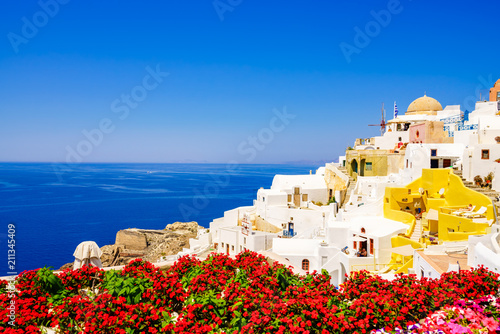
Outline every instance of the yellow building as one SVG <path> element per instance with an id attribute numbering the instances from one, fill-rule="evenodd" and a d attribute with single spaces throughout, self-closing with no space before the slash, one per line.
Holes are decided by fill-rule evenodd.
<path id="1" fill-rule="evenodd" d="M 404 168 L 404 159 L 405 151 L 384 150 L 369 149 L 357 150 L 346 150 L 346 166 L 348 174 L 355 179 L 359 176 L 386 176 L 392 173 L 398 173 L 400 169 Z"/>
<path id="2" fill-rule="evenodd" d="M 490 199 L 481 193 L 472 190 L 464 186 L 460 178 L 452 173 L 450 169 L 423 169 L 421 177 L 404 187 L 392 188 L 386 188 L 384 199 L 384 217 L 405 223 L 409 226 L 406 234 L 393 237 L 391 241 L 393 247 L 401 247 L 410 244 L 414 249 L 423 248 L 428 245 L 451 241 L 466 241 L 470 235 L 478 235 L 488 233 L 490 225 L 495 221 L 495 215 L 493 205 Z M 402 256 L 394 253 L 392 258 L 394 263 L 409 263 L 411 256 Z M 470 204 L 474 209 L 470 210 Z"/>
<path id="3" fill-rule="evenodd" d="M 409 106 L 404 116 L 390 120 L 387 124 L 387 131 L 384 135 L 367 139 L 356 139 L 354 149 L 346 151 L 346 163 L 347 173 L 356 180 L 358 176 L 386 176 L 392 173 L 398 173 L 400 169 L 405 168 L 404 159 L 406 144 L 411 143 L 452 143 L 454 138 L 449 138 L 447 132 L 444 131 L 444 125 L 443 121 L 427 120 L 421 115 L 437 115 L 437 112 L 443 110 L 442 105 L 435 99 L 426 95 L 416 99 Z"/>

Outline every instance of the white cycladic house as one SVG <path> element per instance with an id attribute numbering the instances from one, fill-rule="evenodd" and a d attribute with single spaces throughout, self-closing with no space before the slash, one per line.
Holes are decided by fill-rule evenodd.
<path id="1" fill-rule="evenodd" d="M 257 231 L 253 231 L 251 230 L 247 231 L 241 226 L 235 226 L 231 227 L 225 227 L 220 229 L 220 235 L 219 242 L 213 246 L 218 252 L 230 255 L 236 255 L 241 252 L 247 250 L 258 252 L 259 251 L 268 250 L 272 248 L 272 240 L 279 236 L 275 233 Z"/>
<path id="2" fill-rule="evenodd" d="M 397 123 L 393 123 L 394 125 L 389 126 L 389 129 L 381 136 L 376 136 L 371 139 L 372 147 L 374 149 L 390 150 L 395 148 L 400 143 L 405 143 L 409 142 L 409 130 L 403 130 L 407 127 L 397 127 Z M 396 129 L 393 132 L 392 128 Z"/>
<path id="3" fill-rule="evenodd" d="M 456 131 L 454 140 L 455 144 L 461 143 L 466 146 L 462 163 L 463 177 L 469 181 L 473 181 L 475 176 L 485 177 L 490 173 L 497 174 L 500 170 L 497 160 L 500 161 L 500 118 L 499 114 L 500 103 L 496 101 L 492 102 L 477 102 L 475 110 L 468 115 L 468 120 Z M 492 182 L 492 188 L 496 190 L 500 190 L 500 178 L 495 177 Z"/>
<path id="4" fill-rule="evenodd" d="M 278 237 L 289 238 L 299 234 L 302 238 L 315 236 L 325 227 L 330 215 L 335 213 L 336 203 L 320 206 L 316 205 L 311 201 L 327 203 L 327 187 L 324 179 L 325 167 L 317 169 L 316 174 L 306 175 L 276 175 L 273 181 L 271 189 L 259 189 L 253 206 L 241 207 L 224 212 L 224 217 L 213 220 L 210 226 L 210 232 L 213 243 L 217 251 L 232 254 L 236 254 L 243 250 L 264 251 L 271 248 L 271 240 Z M 241 226 L 242 220 L 246 215 L 255 225 L 253 229 L 244 233 Z"/>
<path id="5" fill-rule="evenodd" d="M 279 190 L 284 191 L 287 195 L 287 202 L 292 204 L 296 207 L 305 206 L 309 201 L 318 202 L 325 204 L 328 202 L 327 186 L 323 175 L 317 174 L 313 174 L 311 175 L 276 175 L 273 180 L 271 188 L 273 190 Z"/>
<path id="6" fill-rule="evenodd" d="M 463 160 L 465 145 L 458 143 L 443 143 L 439 144 L 411 144 L 407 145 L 404 162 L 405 166 L 405 172 L 409 182 L 410 182 L 422 176 L 422 169 L 437 168 L 446 168 L 453 167 L 458 162 L 464 161 Z"/>
<path id="7" fill-rule="evenodd" d="M 381 217 L 362 216 L 354 218 L 348 222 L 340 221 L 329 222 L 324 235 L 318 235 L 313 238 L 302 239 L 298 238 L 286 239 L 274 239 L 272 251 L 287 259 L 294 265 L 308 271 L 315 271 L 327 270 L 332 277 L 332 283 L 336 285 L 344 281 L 345 274 L 362 269 L 372 269 L 376 266 L 383 267 L 389 264 L 391 257 L 391 236 L 406 232 L 408 225 Z M 357 252 L 364 248 L 367 253 L 366 257 L 357 256 Z"/>

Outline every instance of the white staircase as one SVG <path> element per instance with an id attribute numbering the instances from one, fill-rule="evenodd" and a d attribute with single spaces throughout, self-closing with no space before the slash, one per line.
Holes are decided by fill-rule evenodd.
<path id="1" fill-rule="evenodd" d="M 421 237 L 422 237 L 422 222 L 420 219 L 416 219 L 416 224 L 412 234 L 410 237 L 410 239 L 414 241 L 419 242 Z"/>

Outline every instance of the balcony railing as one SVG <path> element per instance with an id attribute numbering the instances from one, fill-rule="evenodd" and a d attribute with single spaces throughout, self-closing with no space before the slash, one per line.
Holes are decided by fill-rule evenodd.
<path id="1" fill-rule="evenodd" d="M 297 232 L 287 230 L 283 230 L 283 237 L 287 238 L 291 238 L 297 235 Z"/>

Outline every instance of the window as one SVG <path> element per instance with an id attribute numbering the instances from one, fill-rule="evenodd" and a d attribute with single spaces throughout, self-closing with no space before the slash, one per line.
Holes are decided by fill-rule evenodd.
<path id="1" fill-rule="evenodd" d="M 361 233 L 366 233 L 365 227 L 364 229 L 362 226 L 361 231 Z"/>
<path id="2" fill-rule="evenodd" d="M 222 247 L 224 247 L 224 242 L 221 243 Z"/>
<path id="3" fill-rule="evenodd" d="M 369 245 L 370 249 L 370 255 L 373 255 L 374 253 L 374 239 L 370 238 L 370 247 Z"/>
<path id="4" fill-rule="evenodd" d="M 401 142 L 402 141 L 402 137 L 398 137 L 398 141 Z"/>
<path id="5" fill-rule="evenodd" d="M 262 201 L 265 202 L 265 197 L 262 197 Z"/>
<path id="6" fill-rule="evenodd" d="M 353 249 L 357 249 L 357 241 L 353 241 Z"/>
<path id="7" fill-rule="evenodd" d="M 437 156 L 437 149 L 431 149 L 431 156 Z"/>
<path id="8" fill-rule="evenodd" d="M 372 162 L 366 162 L 366 163 L 365 167 L 366 171 L 372 171 Z"/>
<path id="9" fill-rule="evenodd" d="M 443 168 L 446 168 L 451 167 L 452 163 L 451 165 L 451 159 L 443 159 Z"/>
<path id="10" fill-rule="evenodd" d="M 246 237 L 244 237 L 244 243 L 246 246 Z"/>
<path id="11" fill-rule="evenodd" d="M 235 248 L 233 244 L 231 247 L 232 252 L 233 251 L 234 251 Z"/>
<path id="12" fill-rule="evenodd" d="M 484 159 L 489 159 L 489 150 L 482 150 L 481 153 L 481 158 Z"/>
<path id="13" fill-rule="evenodd" d="M 287 201 L 290 202 L 292 202 L 292 196 L 293 195 L 289 194 L 287 195 L 288 199 Z"/>
<path id="14" fill-rule="evenodd" d="M 303 194 L 302 197 L 302 201 L 304 202 L 308 201 L 308 194 Z"/>
<path id="15" fill-rule="evenodd" d="M 309 271 L 309 261 L 308 259 L 304 259 L 302 262 L 302 269 L 305 271 Z"/>

